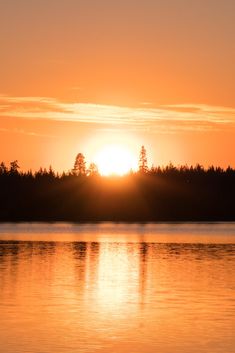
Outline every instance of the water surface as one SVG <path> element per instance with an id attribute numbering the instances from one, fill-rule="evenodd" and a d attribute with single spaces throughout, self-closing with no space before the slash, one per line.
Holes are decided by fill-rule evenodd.
<path id="1" fill-rule="evenodd" d="M 96 352 L 131 353 L 201 353 L 235 353 L 235 224 L 173 224 L 169 225 L 143 224 L 110 224 L 81 225 L 67 224 L 1 224 L 0 229 L 0 351 L 6 353 L 54 353 Z"/>

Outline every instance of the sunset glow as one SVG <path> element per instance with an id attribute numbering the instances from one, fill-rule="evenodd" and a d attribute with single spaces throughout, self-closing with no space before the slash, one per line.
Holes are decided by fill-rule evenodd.
<path id="1" fill-rule="evenodd" d="M 95 161 L 96 152 L 104 147 L 97 144 L 125 144 L 125 136 L 130 135 L 131 155 L 136 149 L 137 159 L 139 147 L 143 144 L 147 149 L 150 165 L 167 165 L 170 161 L 176 165 L 195 165 L 199 163 L 205 166 L 216 165 L 225 168 L 229 165 L 235 167 L 235 112 L 234 96 L 235 88 L 234 51 L 235 35 L 234 26 L 235 2 L 231 0 L 216 1 L 158 0 L 138 1 L 133 7 L 133 1 L 92 1 L 72 0 L 68 2 L 60 0 L 47 2 L 42 6 L 41 1 L 33 2 L 29 0 L 19 1 L 2 1 L 0 6 L 1 40 L 0 75 L 0 133 L 1 159 L 8 164 L 12 160 L 18 159 L 21 170 L 48 168 L 51 164 L 58 173 L 72 169 L 75 154 L 83 152 L 87 165 Z M 117 159 L 114 167 L 105 152 L 103 157 L 98 157 L 99 168 L 103 174 L 117 173 L 123 174 L 133 167 L 133 156 L 128 156 L 124 162 Z M 105 168 L 103 158 L 109 161 Z M 116 134 L 119 138 L 111 139 Z"/>
<path id="2" fill-rule="evenodd" d="M 0 353 L 208 353 L 235 353 L 235 152 L 235 0 L 34 0 L 0 0 L 0 296 L 1 310 Z"/>
<path id="3" fill-rule="evenodd" d="M 97 164 L 100 174 L 105 176 L 112 175 L 118 175 L 120 176 L 126 174 L 132 170 L 137 170 L 137 161 L 136 156 L 132 155 L 132 153 L 126 148 L 122 146 L 116 145 L 108 145 L 100 150 L 97 154 L 95 158 L 95 163 Z"/>

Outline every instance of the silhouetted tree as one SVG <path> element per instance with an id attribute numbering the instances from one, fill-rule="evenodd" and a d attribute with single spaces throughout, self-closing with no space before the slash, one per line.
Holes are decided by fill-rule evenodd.
<path id="1" fill-rule="evenodd" d="M 99 174 L 97 165 L 94 163 L 90 163 L 87 174 L 90 176 L 94 176 Z"/>
<path id="2" fill-rule="evenodd" d="M 145 173 L 148 171 L 147 158 L 146 150 L 144 146 L 142 146 L 140 151 L 139 162 L 139 171 Z"/>
<path id="3" fill-rule="evenodd" d="M 0 168 L 0 174 L 7 174 L 8 170 L 8 169 L 3 161 L 2 163 L 1 161 Z"/>
<path id="4" fill-rule="evenodd" d="M 51 165 L 49 167 L 48 175 L 52 178 L 54 178 L 56 175 Z"/>
<path id="5" fill-rule="evenodd" d="M 18 164 L 18 162 L 16 159 L 14 162 L 13 160 L 10 164 L 10 174 L 14 175 L 18 174 L 18 169 L 20 168 Z"/>
<path id="6" fill-rule="evenodd" d="M 78 176 L 85 175 L 86 175 L 86 164 L 84 155 L 82 153 L 78 153 L 78 155 L 76 157 L 73 170 L 72 171 L 74 175 L 80 175 Z"/>

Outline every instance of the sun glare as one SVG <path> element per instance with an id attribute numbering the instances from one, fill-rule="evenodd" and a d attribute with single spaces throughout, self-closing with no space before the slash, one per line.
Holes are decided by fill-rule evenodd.
<path id="1" fill-rule="evenodd" d="M 100 174 L 106 176 L 113 175 L 117 175 L 121 176 L 126 174 L 132 170 L 137 170 L 137 162 L 136 158 L 127 148 L 117 145 L 109 145 L 104 148 L 98 152 L 95 158 L 95 163 L 97 164 Z"/>

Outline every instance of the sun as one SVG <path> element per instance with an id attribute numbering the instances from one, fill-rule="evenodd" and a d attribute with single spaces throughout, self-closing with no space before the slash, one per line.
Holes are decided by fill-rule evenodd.
<path id="1" fill-rule="evenodd" d="M 106 176 L 112 175 L 116 175 L 121 176 L 126 174 L 132 170 L 137 170 L 137 160 L 135 156 L 131 152 L 129 149 L 119 145 L 107 145 L 96 154 L 95 158 L 95 162 L 101 175 Z"/>

